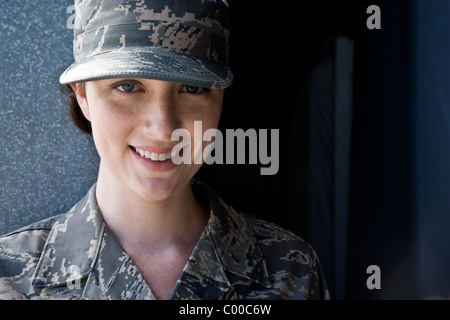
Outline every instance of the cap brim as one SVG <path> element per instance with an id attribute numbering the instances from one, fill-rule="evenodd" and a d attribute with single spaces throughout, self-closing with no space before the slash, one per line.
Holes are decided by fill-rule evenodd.
<path id="1" fill-rule="evenodd" d="M 141 78 L 161 80 L 211 88 L 225 88 L 231 85 L 233 79 L 233 75 L 229 67 L 218 64 L 205 59 L 201 59 L 194 56 L 156 47 L 141 49 L 120 49 L 81 59 L 73 64 L 61 75 L 60 80 L 62 84 L 76 83 L 113 78 Z"/>

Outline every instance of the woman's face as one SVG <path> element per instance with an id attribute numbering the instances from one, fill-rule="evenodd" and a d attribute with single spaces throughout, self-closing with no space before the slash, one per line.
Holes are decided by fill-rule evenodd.
<path id="1" fill-rule="evenodd" d="M 101 159 L 101 168 L 108 176 L 112 177 L 126 189 L 146 200 L 159 200 L 168 199 L 188 184 L 200 167 L 200 164 L 187 164 L 175 165 L 169 158 L 173 147 L 180 142 L 171 140 L 172 132 L 180 128 L 188 130 L 194 140 L 194 121 L 202 121 L 202 133 L 211 128 L 217 128 L 221 112 L 223 97 L 223 89 L 206 89 L 163 81 L 142 79 L 110 79 L 84 83 L 84 87 L 77 85 L 73 85 L 80 106 L 87 119 L 91 122 L 94 141 Z M 194 155 L 191 151 L 191 158 L 194 159 Z M 193 149 L 194 143 L 192 139 L 191 144 Z"/>

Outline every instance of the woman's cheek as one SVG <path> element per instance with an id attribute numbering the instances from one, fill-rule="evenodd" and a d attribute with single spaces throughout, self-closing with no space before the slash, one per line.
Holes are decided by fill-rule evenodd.
<path id="1" fill-rule="evenodd" d="M 98 108 L 97 110 L 91 113 L 91 122 L 93 138 L 99 154 L 103 158 L 116 147 L 125 144 L 126 133 L 127 121 L 123 114 L 121 114 L 114 112 L 110 109 L 102 108 Z"/>

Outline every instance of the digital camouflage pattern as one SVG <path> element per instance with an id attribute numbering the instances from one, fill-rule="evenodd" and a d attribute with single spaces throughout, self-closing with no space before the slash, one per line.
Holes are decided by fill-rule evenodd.
<path id="1" fill-rule="evenodd" d="M 228 66 L 229 34 L 228 5 L 226 1 L 216 0 L 107 0 L 75 0 L 76 16 L 74 30 L 74 40 L 73 47 L 75 62 L 61 75 L 60 82 L 64 84 L 118 77 L 128 77 L 156 79 L 206 87 L 226 88 L 231 84 L 233 76 Z"/>
<path id="2" fill-rule="evenodd" d="M 156 299 L 142 275 L 113 235 L 104 224 L 97 206 L 94 185 L 85 197 L 66 214 L 50 218 L 13 232 L 0 238 L 0 299 Z M 292 233 L 273 224 L 239 212 L 227 204 L 203 183 L 196 182 L 192 185 L 196 194 L 206 196 L 210 209 L 210 219 L 172 292 L 170 299 L 328 299 L 329 295 L 318 258 L 312 247 Z"/>

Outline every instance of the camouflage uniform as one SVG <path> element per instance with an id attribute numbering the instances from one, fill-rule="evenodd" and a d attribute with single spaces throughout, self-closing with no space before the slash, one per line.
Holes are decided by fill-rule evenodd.
<path id="1" fill-rule="evenodd" d="M 0 238 L 0 299 L 156 299 L 142 275 L 114 236 L 103 222 L 95 200 L 95 184 L 85 197 L 67 213 L 38 222 L 6 235 Z M 330 299 L 317 255 L 311 247 L 296 235 L 273 224 L 239 212 L 227 204 L 203 183 L 193 183 L 193 190 L 197 196 L 203 196 L 209 206 L 210 219 L 175 286 L 169 299 Z"/>

